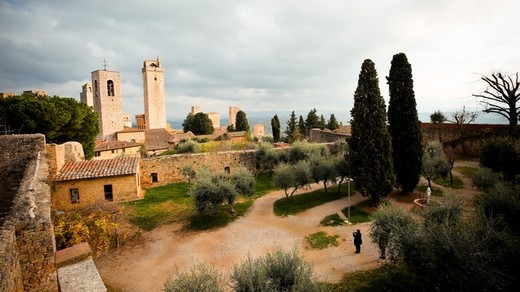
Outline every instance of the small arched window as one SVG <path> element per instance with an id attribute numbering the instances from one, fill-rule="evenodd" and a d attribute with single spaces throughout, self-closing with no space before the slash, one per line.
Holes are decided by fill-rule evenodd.
<path id="1" fill-rule="evenodd" d="M 224 171 L 226 174 L 230 174 L 230 167 L 228 166 L 227 165 L 224 169 Z"/>
<path id="2" fill-rule="evenodd" d="M 107 92 L 108 96 L 115 96 L 114 91 L 114 82 L 112 80 L 108 80 L 107 83 Z"/>

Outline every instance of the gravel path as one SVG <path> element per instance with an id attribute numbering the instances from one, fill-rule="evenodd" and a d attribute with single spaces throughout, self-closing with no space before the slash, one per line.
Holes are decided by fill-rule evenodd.
<path id="1" fill-rule="evenodd" d="M 275 191 L 256 200 L 250 211 L 244 216 L 223 228 L 205 232 L 191 232 L 187 233 L 180 231 L 182 226 L 178 224 L 167 225 L 145 233 L 138 239 L 142 243 L 125 247 L 115 253 L 98 258 L 95 261 L 102 278 L 107 282 L 126 291 L 160 291 L 165 281 L 177 271 L 181 271 L 197 262 L 205 262 L 224 272 L 228 272 L 232 266 L 243 261 L 249 254 L 253 259 L 277 248 L 281 248 L 288 251 L 296 247 L 305 258 L 313 264 L 315 272 L 322 281 L 334 282 L 339 280 L 344 273 L 356 270 L 373 268 L 380 264 L 376 247 L 370 241 L 368 235 L 369 223 L 335 227 L 323 227 L 318 225 L 325 216 L 341 211 L 347 204 L 347 198 L 330 202 L 293 216 L 279 217 L 274 215 L 272 209 L 273 202 L 283 197 L 283 191 Z M 305 237 L 318 231 L 340 235 L 340 245 L 322 250 L 314 250 L 306 248 Z M 361 254 L 355 254 L 351 235 L 356 229 L 360 229 L 364 237 Z M 350 197 L 353 205 L 364 199 L 357 194 Z M 313 185 L 312 190 L 321 186 Z"/>

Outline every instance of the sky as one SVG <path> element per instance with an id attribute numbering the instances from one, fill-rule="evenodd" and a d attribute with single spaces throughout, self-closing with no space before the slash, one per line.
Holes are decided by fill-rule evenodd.
<path id="1" fill-rule="evenodd" d="M 428 1 L 406 0 L 217 0 L 145 0 L 87 0 L 0 0 L 0 92 L 20 93 L 24 90 L 45 90 L 51 95 L 79 98 L 82 84 L 91 81 L 91 72 L 103 68 L 103 60 L 107 61 L 109 70 L 120 71 L 124 112 L 133 115 L 144 112 L 142 74 L 143 61 L 160 57 L 164 67 L 167 119 L 183 120 L 193 105 L 199 105 L 204 112 L 219 112 L 226 119 L 229 105 L 237 105 L 250 116 L 263 112 L 309 111 L 315 107 L 319 113 L 332 112 L 342 121 L 348 121 L 361 66 L 365 59 L 370 59 L 376 64 L 381 92 L 388 106 L 389 96 L 386 82 L 393 54 L 404 52 L 412 66 L 417 109 L 424 117 L 437 110 L 448 113 L 463 108 L 478 111 L 484 109 L 471 94 L 478 94 L 487 87 L 480 77 L 498 71 L 510 74 L 518 72 L 520 67 L 520 44 L 518 15 L 520 0 L 446 0 Z"/>

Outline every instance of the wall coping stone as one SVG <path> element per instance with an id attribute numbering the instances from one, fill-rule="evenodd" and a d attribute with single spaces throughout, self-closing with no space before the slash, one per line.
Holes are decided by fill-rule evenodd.
<path id="1" fill-rule="evenodd" d="M 79 262 L 91 257 L 92 251 L 87 241 L 73 246 L 57 251 L 55 257 L 55 262 L 57 267 L 59 268 Z"/>
<path id="2" fill-rule="evenodd" d="M 82 291 L 89 292 L 105 292 L 107 290 L 92 259 L 88 259 L 74 264 L 59 268 L 58 271 L 58 279 L 61 292 L 78 292 Z"/>

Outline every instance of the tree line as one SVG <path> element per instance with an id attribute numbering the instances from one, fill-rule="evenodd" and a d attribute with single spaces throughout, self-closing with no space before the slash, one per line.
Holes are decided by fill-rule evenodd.
<path id="1" fill-rule="evenodd" d="M 0 97 L 0 125 L 4 126 L 8 133 L 18 134 L 41 133 L 45 135 L 47 142 L 60 144 L 70 141 L 76 141 L 82 144 L 85 157 L 88 159 L 94 156 L 95 139 L 99 132 L 98 115 L 94 110 L 85 104 L 80 102 L 73 98 L 64 98 L 56 96 L 52 97 L 48 96 L 34 97 L 29 95 L 23 96 Z"/>

